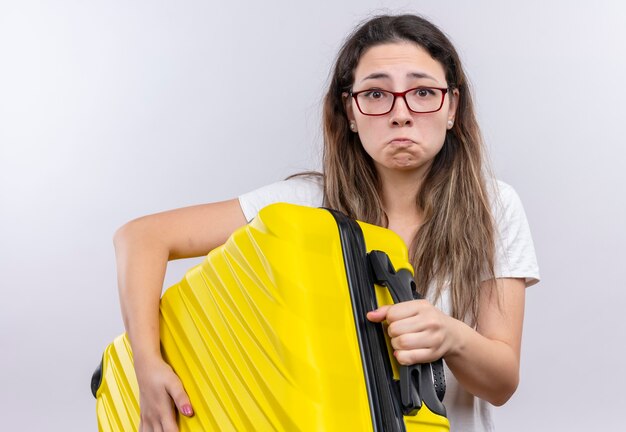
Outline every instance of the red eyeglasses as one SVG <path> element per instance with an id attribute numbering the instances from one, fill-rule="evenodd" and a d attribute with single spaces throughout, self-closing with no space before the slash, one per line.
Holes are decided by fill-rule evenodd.
<path id="1" fill-rule="evenodd" d="M 423 86 L 409 89 L 403 92 L 393 92 L 375 88 L 349 93 L 355 100 L 359 110 L 362 114 L 370 116 L 379 116 L 387 114 L 392 111 L 397 97 L 402 97 L 410 111 L 416 113 L 430 113 L 439 111 L 443 105 L 446 93 L 450 90 L 448 88 L 426 87 Z"/>

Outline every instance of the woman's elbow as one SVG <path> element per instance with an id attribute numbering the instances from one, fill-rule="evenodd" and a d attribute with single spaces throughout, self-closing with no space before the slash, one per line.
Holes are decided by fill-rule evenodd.
<path id="1" fill-rule="evenodd" d="M 133 230 L 131 227 L 133 220 L 123 225 L 116 230 L 113 236 L 113 245 L 117 251 L 127 240 L 129 236 L 129 231 Z"/>
<path id="2" fill-rule="evenodd" d="M 129 243 L 133 242 L 133 240 L 138 238 L 145 229 L 144 224 L 145 226 L 144 218 L 140 218 L 129 221 L 120 227 L 116 230 L 113 236 L 113 242 L 116 253 L 127 247 Z"/>
<path id="3" fill-rule="evenodd" d="M 490 403 L 495 406 L 501 406 L 505 404 L 513 395 L 517 389 L 519 384 L 519 374 L 515 374 L 515 376 L 510 378 L 506 383 L 502 383 L 501 387 L 494 392 L 487 400 Z"/>
<path id="4" fill-rule="evenodd" d="M 161 256 L 167 260 L 171 260 L 171 238 L 165 235 L 167 231 L 157 217 L 151 216 L 143 216 L 126 223 L 116 230 L 113 236 L 113 241 L 115 253 L 118 258 L 123 260 L 132 255 L 143 255 L 148 254 Z"/>

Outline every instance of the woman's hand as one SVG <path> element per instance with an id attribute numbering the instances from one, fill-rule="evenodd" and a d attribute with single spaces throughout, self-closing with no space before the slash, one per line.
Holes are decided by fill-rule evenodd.
<path id="1" fill-rule="evenodd" d="M 525 298 L 525 283 L 524 279 L 505 278 L 483 282 L 476 329 L 443 313 L 425 300 L 410 301 L 382 307 L 367 314 L 369 320 L 375 322 L 387 321 L 389 325 L 388 331 L 396 358 L 403 365 L 431 362 L 443 357 L 448 367 L 465 390 L 497 406 L 504 404 L 515 391 L 519 382 L 519 362 Z"/>
<path id="2" fill-rule="evenodd" d="M 425 300 L 414 300 L 381 307 L 367 314 L 368 321 L 377 322 L 388 321 L 388 333 L 391 339 L 391 344 L 394 349 L 394 354 L 398 362 L 403 365 L 433 362 L 447 355 L 454 347 L 452 328 L 454 319 L 445 314 Z"/>
<path id="3" fill-rule="evenodd" d="M 192 406 L 180 380 L 168 364 L 160 358 L 156 358 L 149 361 L 135 361 L 135 368 L 139 386 L 140 394 L 139 398 L 141 418 L 138 432 L 178 432 L 174 407 L 185 416 L 193 416 Z"/>

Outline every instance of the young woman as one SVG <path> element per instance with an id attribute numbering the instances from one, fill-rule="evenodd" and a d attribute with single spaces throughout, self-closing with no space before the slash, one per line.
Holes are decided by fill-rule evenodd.
<path id="1" fill-rule="evenodd" d="M 177 431 L 172 404 L 184 415 L 193 415 L 193 409 L 179 379 L 161 357 L 159 346 L 159 301 L 167 260 L 204 255 L 224 242 L 232 232 L 253 218 L 261 207 L 279 201 L 334 208 L 360 220 L 384 226 L 396 232 L 408 245 L 419 291 L 429 299 L 402 303 L 370 312 L 366 318 L 377 323 L 386 319 L 396 358 L 402 364 L 430 362 L 443 357 L 447 366 L 447 390 L 444 402 L 453 431 L 482 431 L 494 429 L 489 406 L 505 404 L 518 386 L 525 287 L 538 281 L 539 275 L 529 229 L 521 203 L 511 187 L 486 177 L 482 159 L 482 143 L 467 82 L 457 53 L 445 35 L 427 20 L 411 15 L 377 17 L 359 26 L 345 43 L 338 56 L 324 106 L 324 158 L 322 175 L 301 175 L 262 188 L 228 201 L 175 210 L 134 220 L 117 230 L 115 241 L 123 319 L 133 347 L 136 372 L 140 390 L 141 431 Z"/>

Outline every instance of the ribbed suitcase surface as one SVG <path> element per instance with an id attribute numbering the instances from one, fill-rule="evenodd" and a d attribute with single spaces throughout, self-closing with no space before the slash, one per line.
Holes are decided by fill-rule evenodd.
<path id="1" fill-rule="evenodd" d="M 164 357 L 181 378 L 196 413 L 190 418 L 179 416 L 179 431 L 305 431 L 388 430 L 381 417 L 377 390 L 381 387 L 364 357 L 369 341 L 358 328 L 369 325 L 364 318 L 355 316 L 353 279 L 346 267 L 346 241 L 330 211 L 280 203 L 263 208 L 251 223 L 235 232 L 224 245 L 212 251 L 202 263 L 189 271 L 181 282 L 167 289 L 161 300 L 161 344 Z M 132 365 L 132 354 L 126 336 L 122 334 L 105 350 L 100 374 L 92 386 L 96 391 L 99 431 L 135 431 L 139 423 L 138 388 Z M 359 222 L 365 242 L 365 249 L 385 251 L 396 269 L 411 269 L 403 241 L 390 230 Z M 392 429 L 414 431 L 449 431 L 446 417 L 434 413 L 424 404 L 415 415 L 401 416 L 399 405 L 392 401 L 384 415 L 399 417 L 400 426 Z M 387 365 L 387 372 L 398 378 L 398 371 L 383 342 L 384 355 L 377 354 Z M 385 287 L 376 286 L 378 303 L 393 303 Z"/>

